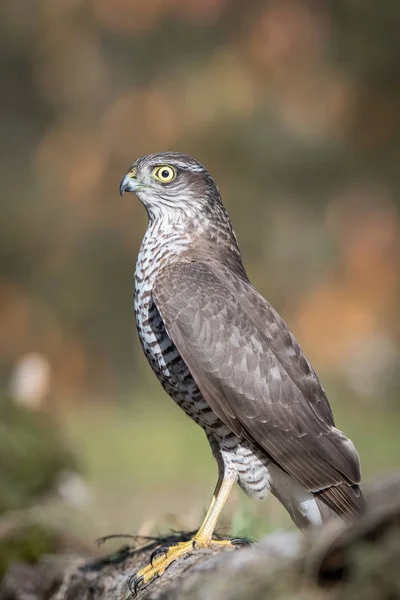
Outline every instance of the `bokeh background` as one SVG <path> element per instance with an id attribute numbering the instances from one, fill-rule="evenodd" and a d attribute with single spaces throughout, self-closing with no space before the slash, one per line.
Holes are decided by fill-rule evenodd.
<path id="1" fill-rule="evenodd" d="M 400 465 L 399 191 L 400 183 L 400 4 L 394 0 L 314 0 L 7 0 L 0 5 L 0 57 L 3 77 L 0 84 L 1 180 L 0 257 L 1 462 L 0 481 L 8 496 L 0 499 L 0 525 L 10 510 L 23 510 L 89 540 L 114 532 L 150 534 L 170 528 L 195 528 L 212 492 L 217 472 L 204 436 L 161 391 L 142 355 L 136 335 L 132 307 L 133 268 L 147 221 L 144 209 L 133 195 L 118 196 L 118 183 L 134 159 L 145 153 L 171 149 L 190 153 L 206 165 L 218 183 L 235 227 L 251 280 L 288 321 L 327 387 L 339 427 L 352 437 L 360 452 L 365 479 Z M 248 503 L 238 489 L 232 496 L 219 529 L 258 536 L 265 530 L 291 526 L 275 501 Z"/>

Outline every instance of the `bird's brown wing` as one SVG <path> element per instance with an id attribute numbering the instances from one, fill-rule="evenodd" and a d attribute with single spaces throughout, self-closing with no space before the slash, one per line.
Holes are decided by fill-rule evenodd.
<path id="1" fill-rule="evenodd" d="M 336 513 L 357 512 L 359 508 L 359 491 L 356 485 L 360 479 L 359 457 L 353 445 L 335 426 L 329 403 L 317 377 L 288 327 L 270 305 L 247 281 L 219 263 L 188 261 L 164 267 L 157 276 L 153 289 L 153 298 L 172 340 L 185 362 L 208 404 L 225 424 L 235 433 L 250 438 L 260 447 L 283 469 L 298 480 L 306 489 L 317 493 Z"/>

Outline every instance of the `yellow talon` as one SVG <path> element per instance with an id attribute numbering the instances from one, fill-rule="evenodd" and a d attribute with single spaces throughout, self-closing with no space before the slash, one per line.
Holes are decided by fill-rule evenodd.
<path id="1" fill-rule="evenodd" d="M 173 545 L 162 551 L 147 565 L 137 572 L 131 584 L 132 591 L 135 595 L 139 589 L 148 584 L 158 577 L 162 576 L 170 565 L 178 559 L 185 555 L 189 555 L 196 550 L 207 547 L 229 547 L 233 548 L 234 544 L 229 540 L 211 540 L 207 542 L 202 541 L 195 536 L 192 540 Z"/>
<path id="2" fill-rule="evenodd" d="M 150 563 L 138 571 L 130 580 L 130 587 L 131 593 L 135 596 L 140 588 L 148 584 L 157 577 L 161 577 L 172 563 L 183 556 L 191 553 L 195 550 L 207 547 L 235 547 L 234 541 L 226 540 L 213 540 L 212 537 L 218 517 L 226 501 L 236 479 L 223 479 L 222 481 L 218 481 L 212 501 L 202 524 L 195 536 L 190 540 L 173 545 L 166 548 L 160 548 L 153 553 Z M 130 593 L 125 600 L 132 597 Z"/>

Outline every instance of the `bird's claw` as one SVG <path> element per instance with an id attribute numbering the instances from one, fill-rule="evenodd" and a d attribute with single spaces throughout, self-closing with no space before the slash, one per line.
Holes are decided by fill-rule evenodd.
<path id="1" fill-rule="evenodd" d="M 232 538 L 230 541 L 233 546 L 238 546 L 236 547 L 245 546 L 251 546 L 251 541 L 245 538 Z"/>
<path id="2" fill-rule="evenodd" d="M 139 577 L 135 574 L 129 578 L 128 586 L 130 593 L 130 597 L 136 597 L 137 594 L 140 589 L 143 585 L 145 579 L 141 576 Z"/>
<path id="3" fill-rule="evenodd" d="M 248 543 L 248 541 L 237 538 L 233 540 L 205 540 L 200 537 L 195 537 L 190 540 L 169 546 L 163 546 L 156 549 L 151 554 L 149 564 L 141 569 L 130 578 L 128 585 L 131 594 L 131 598 L 136 596 L 138 592 L 159 577 L 161 577 L 170 566 L 174 562 L 179 558 L 190 553 L 194 550 L 205 547 L 233 547 Z"/>
<path id="4" fill-rule="evenodd" d="M 131 594 L 131 598 L 137 596 L 138 592 L 146 587 L 156 579 L 164 574 L 164 573 L 178 557 L 188 552 L 191 548 L 182 547 L 183 545 L 187 545 L 187 542 L 175 546 L 161 547 L 154 550 L 151 555 L 149 564 L 138 571 L 129 580 L 128 587 Z"/>
<path id="5" fill-rule="evenodd" d="M 150 563 L 152 567 L 154 566 L 154 562 L 159 556 L 164 555 L 166 556 L 168 552 L 169 547 L 167 546 L 162 546 L 160 547 L 155 549 L 152 553 L 150 557 Z"/>

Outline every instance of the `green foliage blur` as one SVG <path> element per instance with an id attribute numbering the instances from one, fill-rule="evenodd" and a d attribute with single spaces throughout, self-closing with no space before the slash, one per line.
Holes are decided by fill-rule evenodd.
<path id="1" fill-rule="evenodd" d="M 351 436 L 359 449 L 366 476 L 400 464 L 399 414 L 400 368 L 399 290 L 400 286 L 400 168 L 400 4 L 393 0 L 378 5 L 370 0 L 115 0 L 6 0 L 0 4 L 0 54 L 3 76 L 0 86 L 1 201 L 0 238 L 0 376 L 4 398 L 10 398 L 10 377 L 22 357 L 38 352 L 51 366 L 40 410 L 52 414 L 55 436 L 66 436 L 92 490 L 90 503 L 72 513 L 58 504 L 46 505 L 46 518 L 91 537 L 128 529 L 148 534 L 166 526 L 195 528 L 212 492 L 216 470 L 202 432 L 189 422 L 157 386 L 138 345 L 132 309 L 133 268 L 146 224 L 146 213 L 135 196 L 118 197 L 119 182 L 137 156 L 168 149 L 191 153 L 205 165 L 217 181 L 230 214 L 252 282 L 284 316 L 327 387 L 340 428 Z M 260 507 L 234 494 L 222 526 L 239 531 L 287 526 L 286 518 L 272 499 Z M 16 477 L 15 490 L 30 478 L 39 486 L 44 467 Z M 22 444 L 15 428 L 6 431 L 16 447 Z"/>
<path id="2" fill-rule="evenodd" d="M 0 454 L 2 458 L 0 470 L 0 516 L 7 511 L 25 508 L 52 491 L 57 484 L 58 475 L 63 471 L 72 471 L 78 469 L 77 462 L 70 451 L 64 447 L 59 432 L 50 418 L 41 412 L 28 410 L 16 404 L 11 397 L 2 397 L 0 404 Z"/>

